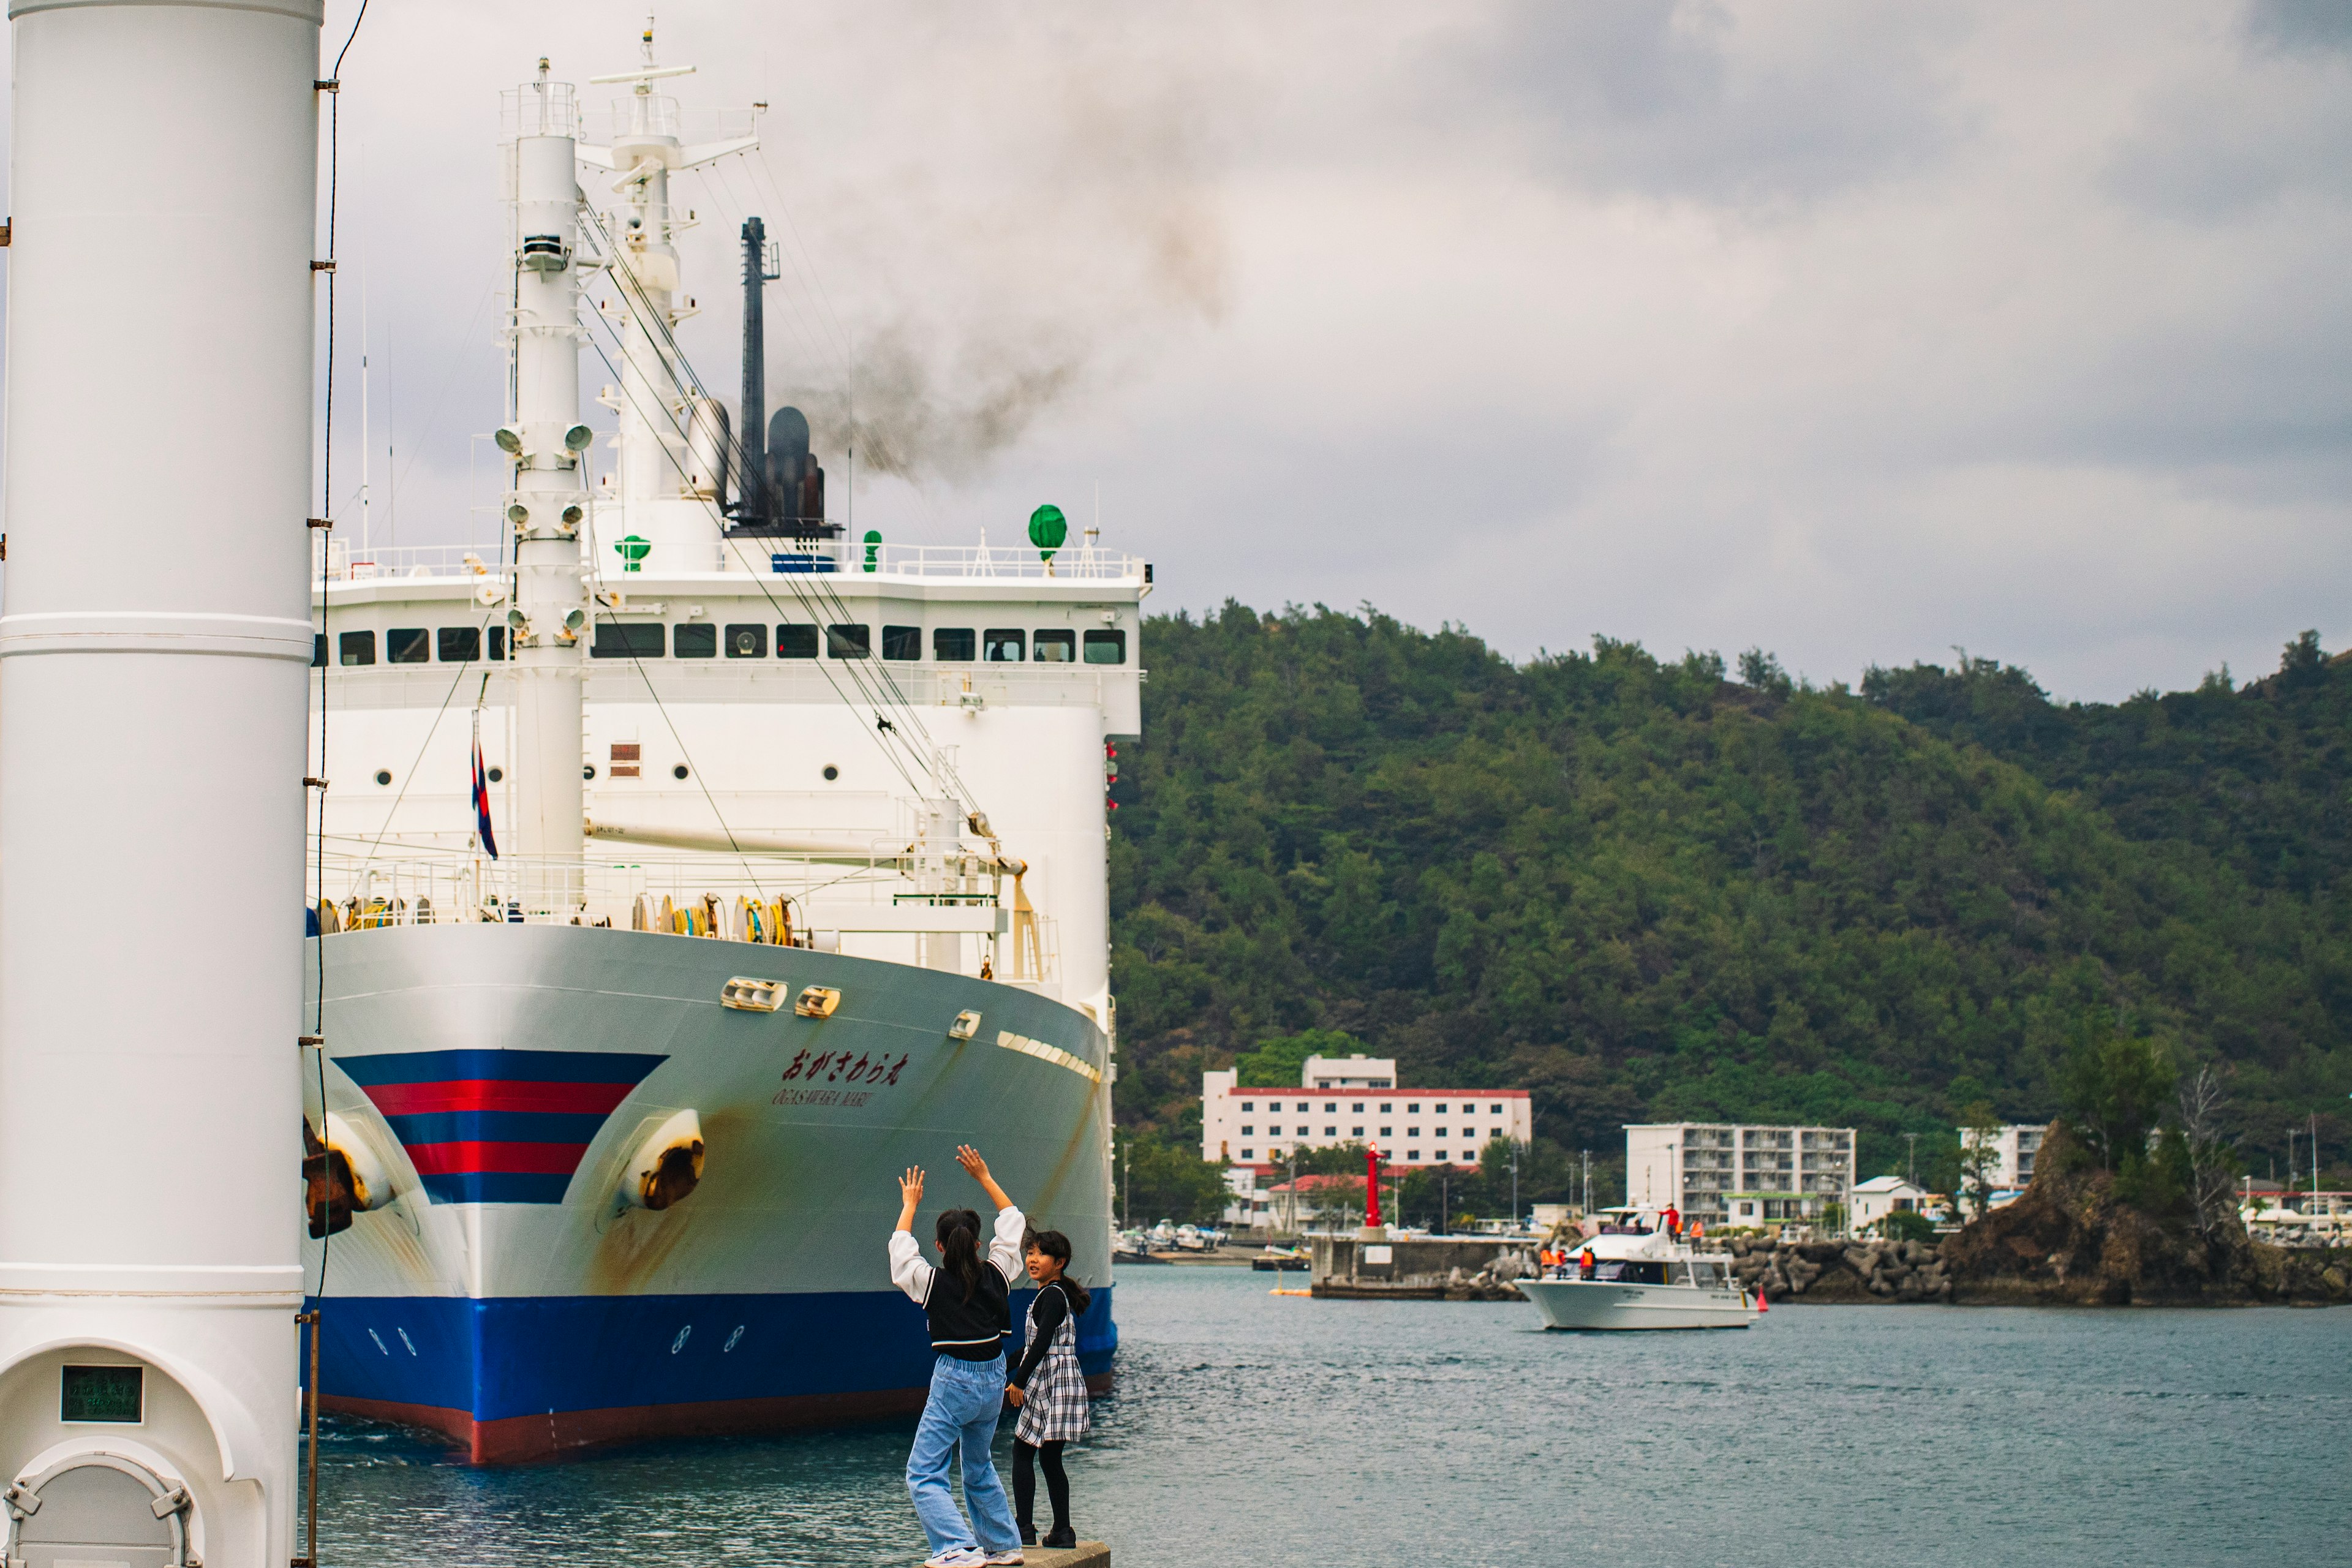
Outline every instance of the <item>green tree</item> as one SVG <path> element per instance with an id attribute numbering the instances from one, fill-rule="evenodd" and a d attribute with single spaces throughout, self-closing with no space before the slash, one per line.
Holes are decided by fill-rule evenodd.
<path id="1" fill-rule="evenodd" d="M 1114 1173 L 1119 1185 L 1116 1196 L 1125 1224 L 1148 1227 L 1162 1218 L 1180 1224 L 1211 1225 L 1218 1222 L 1230 1198 L 1222 1163 L 1202 1161 L 1192 1149 L 1148 1133 L 1137 1133 L 1121 1129 L 1116 1135 Z"/>
<path id="2" fill-rule="evenodd" d="M 1239 1055 L 1235 1059 L 1240 1087 L 1299 1087 L 1304 1065 L 1309 1057 L 1340 1057 L 1365 1052 L 1364 1042 L 1343 1031 L 1309 1028 L 1292 1035 L 1265 1039 L 1252 1051 Z"/>
<path id="3" fill-rule="evenodd" d="M 2000 1163 L 1999 1141 L 2004 1129 L 1989 1102 L 1979 1100 L 1967 1107 L 1958 1156 L 1963 1195 L 1974 1209 L 1974 1217 L 1980 1218 L 1990 1210 L 1993 1174 Z"/>
<path id="4" fill-rule="evenodd" d="M 2119 1026 L 2111 1010 L 2095 1006 L 2083 1015 L 2073 1029 L 2063 1079 L 2065 1116 L 2109 1172 L 2138 1167 L 2147 1157 L 2150 1136 L 2168 1106 L 2178 1078 L 2168 1049 L 2153 1037 L 2131 1034 Z"/>

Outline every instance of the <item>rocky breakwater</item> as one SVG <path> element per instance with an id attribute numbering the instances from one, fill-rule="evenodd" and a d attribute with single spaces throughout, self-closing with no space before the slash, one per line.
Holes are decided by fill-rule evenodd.
<path id="1" fill-rule="evenodd" d="M 1827 1241 L 1788 1244 L 1759 1237 L 1731 1237 L 1726 1246 L 1737 1280 L 1751 1291 L 1760 1288 L 1767 1301 L 1801 1300 L 1825 1303 L 1906 1303 L 1953 1300 L 1955 1286 L 1951 1271 L 1939 1249 L 1916 1241 Z"/>

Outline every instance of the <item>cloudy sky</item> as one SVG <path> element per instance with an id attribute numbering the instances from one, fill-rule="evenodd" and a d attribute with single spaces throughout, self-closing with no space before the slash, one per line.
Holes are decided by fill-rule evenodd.
<path id="1" fill-rule="evenodd" d="M 1761 645 L 1818 681 L 1966 648 L 2025 664 L 2059 695 L 2095 699 L 2269 670 L 2295 630 L 2352 642 L 2352 9 L 2331 0 L 2011 4 L 1465 0 L 1436 4 L 693 4 L 660 13 L 660 58 L 701 68 L 675 89 L 690 115 L 764 101 L 763 150 L 679 182 L 703 225 L 689 238 L 688 350 L 714 388 L 737 378 L 736 225 L 755 211 L 785 237 L 786 276 L 769 289 L 772 395 L 809 408 L 840 500 L 846 444 L 859 442 L 856 521 L 913 542 L 1016 542 L 1030 507 L 1049 500 L 1158 563 L 1156 607 L 1367 602 L 1416 624 L 1460 623 L 1517 657 L 1612 635 L 1664 653 Z M 610 94 L 584 79 L 632 63 L 643 9 L 603 1 L 377 0 L 343 70 L 338 471 L 357 476 L 360 304 L 366 303 L 374 526 L 417 543 L 483 531 L 497 478 L 478 437 L 499 417 L 498 98 L 546 52 L 596 118 Z M 354 6 L 330 0 L 331 51 Z"/>

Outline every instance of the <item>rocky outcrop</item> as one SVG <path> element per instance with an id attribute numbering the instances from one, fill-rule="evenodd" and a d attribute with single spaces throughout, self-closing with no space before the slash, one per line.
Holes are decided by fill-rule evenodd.
<path id="1" fill-rule="evenodd" d="M 2202 1227 L 2184 1205 L 2154 1214 L 2118 1196 L 2115 1177 L 2082 1153 L 2060 1122 L 2045 1137 L 2032 1185 L 2015 1202 L 1969 1225 L 1942 1247 L 1958 1302 L 1996 1304 L 2178 1305 L 2327 1304 L 2352 1301 L 2352 1256 L 2340 1249 L 2283 1248 L 2250 1240 L 2232 1210 Z"/>

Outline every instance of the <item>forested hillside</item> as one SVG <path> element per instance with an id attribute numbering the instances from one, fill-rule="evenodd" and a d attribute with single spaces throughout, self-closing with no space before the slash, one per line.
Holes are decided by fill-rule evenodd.
<path id="1" fill-rule="evenodd" d="M 2346 822 L 2352 667 L 2328 664 L 2313 638 L 2291 645 L 2281 674 L 2242 692 L 2214 677 L 2200 690 L 2105 706 L 2053 705 L 2022 671 L 1988 661 L 1871 673 L 1859 691 L 1798 688 L 1762 653 L 1663 661 L 1627 643 L 1512 665 L 1462 631 L 1423 634 L 1382 616 L 1228 607 L 1213 618 L 1159 617 L 1146 630 L 1145 742 L 1122 752 L 1112 859 L 1123 1124 L 1145 1142 L 1197 1137 L 1199 1073 L 1299 1030 L 1344 1031 L 1425 1086 L 1528 1086 L 1540 1146 L 1528 1187 L 1560 1189 L 1570 1152 L 1620 1157 L 1624 1121 L 1691 1117 L 1850 1121 L 1864 1129 L 1864 1174 L 1898 1164 L 1904 1131 L 1919 1132 L 1922 1165 L 1944 1159 L 1969 1105 L 2036 1121 L 2058 1110 L 2066 1045 L 2103 1018 L 2158 1039 L 2180 1066 L 2223 1061 L 2247 1158 L 2257 1172 L 2312 1110 L 2339 1162 L 2352 1069 L 2352 837 Z"/>

